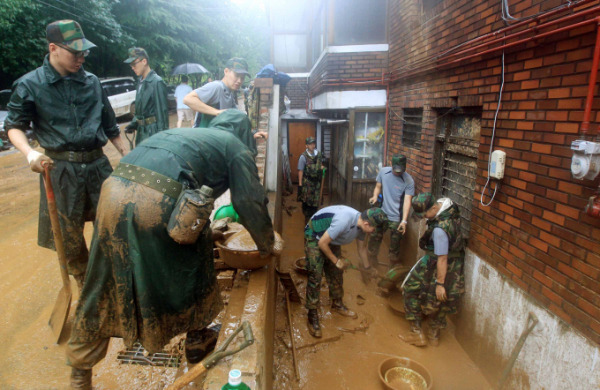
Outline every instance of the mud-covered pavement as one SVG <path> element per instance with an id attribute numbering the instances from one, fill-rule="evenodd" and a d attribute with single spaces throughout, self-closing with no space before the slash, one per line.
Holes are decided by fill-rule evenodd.
<path id="1" fill-rule="evenodd" d="M 300 380 L 296 380 L 292 363 L 292 352 L 287 321 L 285 297 L 280 293 L 277 299 L 277 309 L 275 332 L 275 364 L 275 390 L 292 389 L 346 389 L 350 390 L 383 389 L 378 373 L 380 363 L 389 357 L 407 357 L 424 365 L 432 375 L 434 390 L 476 390 L 491 389 L 478 368 L 456 341 L 452 323 L 441 335 L 439 346 L 422 348 L 406 345 L 398 338 L 398 334 L 409 332 L 409 326 L 401 314 L 391 309 L 387 299 L 376 295 L 376 283 L 373 279 L 367 284 L 363 283 L 358 270 L 348 269 L 344 275 L 344 301 L 349 308 L 358 313 L 358 319 L 346 318 L 331 312 L 327 286 L 322 286 L 321 293 L 320 319 L 323 335 L 321 339 L 312 338 L 307 329 L 307 311 L 302 303 L 291 303 L 291 310 Z M 293 263 L 298 258 L 304 256 L 302 235 L 304 220 L 300 204 L 294 201 L 297 196 L 293 195 L 285 198 L 285 203 L 293 209 L 291 218 L 284 212 L 283 232 L 286 248 L 281 259 L 281 270 L 290 271 L 303 300 L 305 296 L 307 277 L 293 270 Z M 353 243 L 343 247 L 343 255 L 358 265 L 357 245 Z M 402 307 L 400 294 L 390 298 L 394 308 Z M 387 246 L 384 240 L 379 257 L 381 262 L 387 258 Z M 380 273 L 385 272 L 386 266 L 381 266 Z"/>

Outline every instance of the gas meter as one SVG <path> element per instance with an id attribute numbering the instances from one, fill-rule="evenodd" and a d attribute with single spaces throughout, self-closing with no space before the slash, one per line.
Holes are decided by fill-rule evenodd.
<path id="1" fill-rule="evenodd" d="M 576 140 L 572 142 L 571 148 L 574 152 L 571 165 L 571 170 L 574 178 L 581 179 L 587 179 L 592 180 L 597 176 L 600 171 L 600 143 L 582 140 Z"/>

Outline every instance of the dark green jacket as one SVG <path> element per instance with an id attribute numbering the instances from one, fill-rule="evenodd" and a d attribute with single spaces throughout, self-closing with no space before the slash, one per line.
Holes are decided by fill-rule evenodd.
<path id="1" fill-rule="evenodd" d="M 207 327 L 223 307 L 215 274 L 212 243 L 208 223 L 195 245 L 179 245 L 167 233 L 167 224 L 176 202 L 174 198 L 141 184 L 112 175 L 103 185 L 95 223 L 85 284 L 78 305 L 71 338 L 74 342 L 89 342 L 112 336 L 123 338 L 128 347 L 138 339 L 149 352 L 158 352 L 173 337 L 186 331 Z M 240 216 L 240 221 L 249 231 L 261 251 L 269 252 L 274 240 L 272 224 L 266 206 L 267 201 L 250 149 L 240 139 L 253 143 L 253 139 L 241 135 L 250 130 L 249 121 L 242 112 L 231 110 L 219 115 L 207 129 L 171 129 L 152 136 L 122 159 L 120 163 L 141 166 L 169 177 L 191 188 L 207 185 L 213 188 L 215 198 L 230 188 L 233 205 Z"/>
<path id="2" fill-rule="evenodd" d="M 137 131 L 135 143 L 136 146 L 144 140 L 152 135 L 169 128 L 169 122 L 167 96 L 167 90 L 166 85 L 160 76 L 159 77 L 153 69 L 140 84 L 136 95 L 135 106 L 135 115 L 129 127 Z M 150 124 L 141 125 L 136 121 L 144 119 L 154 117 L 155 122 Z"/>
<path id="3" fill-rule="evenodd" d="M 53 151 L 87 151 L 103 147 L 111 139 L 120 134 L 113 110 L 96 76 L 81 69 L 76 73 L 63 77 L 51 66 L 47 55 L 42 66 L 19 78 L 13 85 L 13 92 L 8 107 L 9 112 L 4 124 L 7 130 L 13 128 L 24 130 L 32 128 L 39 143 L 45 149 Z M 103 156 L 95 161 L 85 164 L 56 160 L 51 174 L 65 245 L 66 256 L 69 262 L 68 273 L 77 274 L 85 272 L 85 264 L 87 260 L 87 250 L 82 231 L 84 220 L 93 220 L 102 183 L 113 171 L 107 158 Z M 55 249 L 48 211 L 44 186 L 40 177 L 40 200 L 38 244 L 46 248 Z M 84 257 L 75 267 L 71 262 L 72 259 Z"/>
<path id="4" fill-rule="evenodd" d="M 67 77 L 62 77 L 50 64 L 47 55 L 43 65 L 19 78 L 13 85 L 13 92 L 8 107 L 9 112 L 5 122 L 5 129 L 17 128 L 23 130 L 32 128 L 40 145 L 45 149 L 56 151 L 70 151 L 91 150 L 104 146 L 108 140 L 120 135 L 114 112 L 96 76 L 81 69 Z"/>

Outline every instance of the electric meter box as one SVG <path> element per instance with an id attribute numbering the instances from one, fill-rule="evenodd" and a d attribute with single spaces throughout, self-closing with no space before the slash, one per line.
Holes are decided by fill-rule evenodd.
<path id="1" fill-rule="evenodd" d="M 489 176 L 494 179 L 500 180 L 503 179 L 504 175 L 506 155 L 504 151 L 499 150 L 495 150 L 492 154 L 490 164 L 490 169 Z"/>

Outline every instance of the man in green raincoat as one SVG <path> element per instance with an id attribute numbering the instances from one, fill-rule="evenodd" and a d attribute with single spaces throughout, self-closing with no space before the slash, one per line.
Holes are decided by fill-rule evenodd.
<path id="1" fill-rule="evenodd" d="M 5 121 L 5 128 L 11 141 L 17 149 L 26 156 L 32 171 L 40 173 L 44 171 L 43 164 L 49 164 L 52 169 L 50 174 L 54 189 L 66 255 L 68 273 L 72 274 L 81 288 L 88 261 L 88 252 L 83 233 L 85 221 L 93 221 L 102 183 L 112 173 L 112 168 L 102 149 L 109 139 L 122 155 L 126 152 L 113 111 L 97 77 L 83 69 L 85 58 L 95 45 L 85 38 L 80 25 L 72 20 L 61 20 L 48 24 L 46 31 L 49 52 L 44 59 L 43 65 L 18 79 L 13 85 L 13 92 L 8 105 L 8 115 Z M 40 174 L 40 199 L 38 244 L 49 249 L 55 248 L 43 181 Z M 25 131 L 31 127 L 44 152 L 40 153 L 30 147 Z"/>
<path id="2" fill-rule="evenodd" d="M 254 160 L 256 149 L 247 116 L 238 110 L 228 110 L 214 119 L 205 131 L 189 128 L 171 129 L 152 136 L 126 156 L 103 186 L 92 241 L 87 277 L 78 305 L 72 333 L 67 349 L 68 364 L 72 366 L 71 384 L 75 388 L 90 388 L 92 367 L 105 356 L 110 337 L 122 337 L 129 348 L 137 340 L 151 353 L 159 352 L 170 339 L 181 333 L 206 328 L 223 307 L 215 274 L 210 230 L 208 222 L 194 245 L 179 245 L 167 233 L 167 224 L 182 188 L 198 189 L 203 185 L 211 187 L 215 198 L 230 188 L 232 202 L 240 217 L 240 223 L 247 228 L 262 255 L 277 252 L 281 245 L 275 245 L 272 223 L 266 207 L 267 201 Z"/>
<path id="3" fill-rule="evenodd" d="M 135 138 L 135 147 L 145 139 L 161 131 L 169 128 L 169 122 L 167 96 L 167 89 L 165 84 L 161 77 L 152 70 L 149 65 L 147 52 L 143 48 L 135 47 L 128 50 L 129 57 L 124 62 L 130 65 L 135 74 L 140 78 L 140 85 L 137 92 L 135 102 L 135 115 L 132 121 L 126 128 L 127 133 L 137 132 Z"/>
<path id="4" fill-rule="evenodd" d="M 415 216 L 427 218 L 427 229 L 420 239 L 419 246 L 425 251 L 425 255 L 416 263 L 403 284 L 405 313 L 406 319 L 410 322 L 411 330 L 408 334 L 398 336 L 405 342 L 412 345 L 423 347 L 428 344 L 422 329 L 422 321 L 425 316 L 429 317 L 429 330 L 427 336 L 430 345 L 437 346 L 439 342 L 440 330 L 447 326 L 446 315 L 457 313 L 459 296 L 464 292 L 464 248 L 465 244 L 462 233 L 458 206 L 448 198 L 435 199 L 431 193 L 422 193 L 412 199 L 412 205 Z"/>

